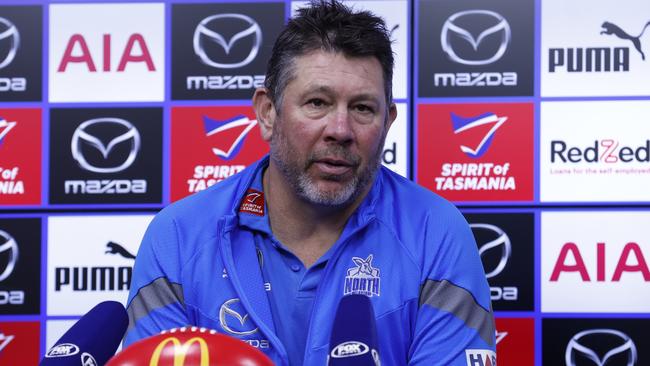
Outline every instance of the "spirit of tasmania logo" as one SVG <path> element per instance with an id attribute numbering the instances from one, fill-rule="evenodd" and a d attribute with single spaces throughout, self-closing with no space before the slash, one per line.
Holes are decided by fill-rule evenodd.
<path id="1" fill-rule="evenodd" d="M 268 152 L 268 145 L 261 137 L 252 108 L 248 107 L 180 107 L 172 109 L 171 166 L 171 200 L 175 201 L 188 195 L 202 190 L 241 171 Z"/>
<path id="2" fill-rule="evenodd" d="M 421 105 L 418 110 L 416 177 L 420 184 L 453 201 L 533 201 L 533 104 L 520 103 L 515 104 L 447 104 Z"/>
<path id="3" fill-rule="evenodd" d="M 41 204 L 41 112 L 37 109 L 3 109 L 0 113 L 0 205 L 26 205 Z"/>

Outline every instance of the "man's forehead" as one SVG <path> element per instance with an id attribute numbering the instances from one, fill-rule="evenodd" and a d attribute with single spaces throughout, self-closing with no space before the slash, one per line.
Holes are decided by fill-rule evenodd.
<path id="1" fill-rule="evenodd" d="M 368 90 L 367 87 L 373 85 L 377 88 L 376 93 L 383 93 L 383 72 L 378 59 L 372 56 L 356 57 L 351 57 L 339 52 L 317 51 L 296 57 L 292 69 L 292 81 L 298 81 L 304 88 L 314 92 L 330 92 L 336 87 L 347 81 L 359 83 L 359 85 L 354 84 L 348 85 L 352 87 L 358 86 L 359 88 L 364 87 L 363 93 L 368 94 L 373 94 L 374 90 Z"/>

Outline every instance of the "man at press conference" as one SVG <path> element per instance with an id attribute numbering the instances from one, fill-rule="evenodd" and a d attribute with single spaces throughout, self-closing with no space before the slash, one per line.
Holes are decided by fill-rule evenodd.
<path id="1" fill-rule="evenodd" d="M 385 21 L 369 12 L 353 10 L 335 1 L 322 1 L 302 9 L 290 20 L 276 41 L 268 65 L 264 88 L 257 89 L 252 100 L 262 135 L 270 146 L 270 154 L 235 176 L 162 209 L 149 226 L 137 256 L 128 303 L 129 324 L 124 346 L 169 328 L 193 325 L 209 328 L 240 339 L 260 349 L 278 365 L 325 365 L 333 322 L 340 299 L 348 295 L 367 295 L 374 310 L 381 363 L 385 365 L 469 365 L 496 362 L 494 322 L 488 287 L 471 230 L 458 210 L 446 200 L 381 166 L 380 157 L 386 135 L 397 113 L 392 97 L 393 52 Z"/>

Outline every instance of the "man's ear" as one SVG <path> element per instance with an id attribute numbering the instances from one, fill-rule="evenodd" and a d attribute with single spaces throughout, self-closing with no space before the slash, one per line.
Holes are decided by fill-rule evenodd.
<path id="1" fill-rule="evenodd" d="M 388 131 L 395 120 L 397 116 L 397 110 L 396 105 L 395 103 L 391 103 L 390 107 L 389 105 L 387 120 L 386 127 L 386 131 Z"/>
<path id="2" fill-rule="evenodd" d="M 253 97 L 253 105 L 258 123 L 260 127 L 262 138 L 266 141 L 270 141 L 272 134 L 273 128 L 277 113 L 266 88 L 257 88 Z"/>

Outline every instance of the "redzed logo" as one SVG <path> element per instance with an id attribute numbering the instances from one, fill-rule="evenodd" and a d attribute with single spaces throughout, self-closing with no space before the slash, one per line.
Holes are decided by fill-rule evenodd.
<path id="1" fill-rule="evenodd" d="M 172 109 L 171 176 L 171 200 L 175 201 L 188 195 L 205 189 L 243 170 L 268 152 L 268 144 L 261 138 L 252 109 L 248 107 L 180 107 Z"/>
<path id="2" fill-rule="evenodd" d="M 532 104 L 451 104 L 421 105 L 418 110 L 417 175 L 417 182 L 452 201 L 528 201 L 533 199 L 533 111 Z"/>
<path id="3" fill-rule="evenodd" d="M 249 189 L 241 203 L 239 211 L 256 215 L 260 216 L 264 216 L 264 204 L 265 204 L 263 192 L 258 191 L 253 189 Z"/>

